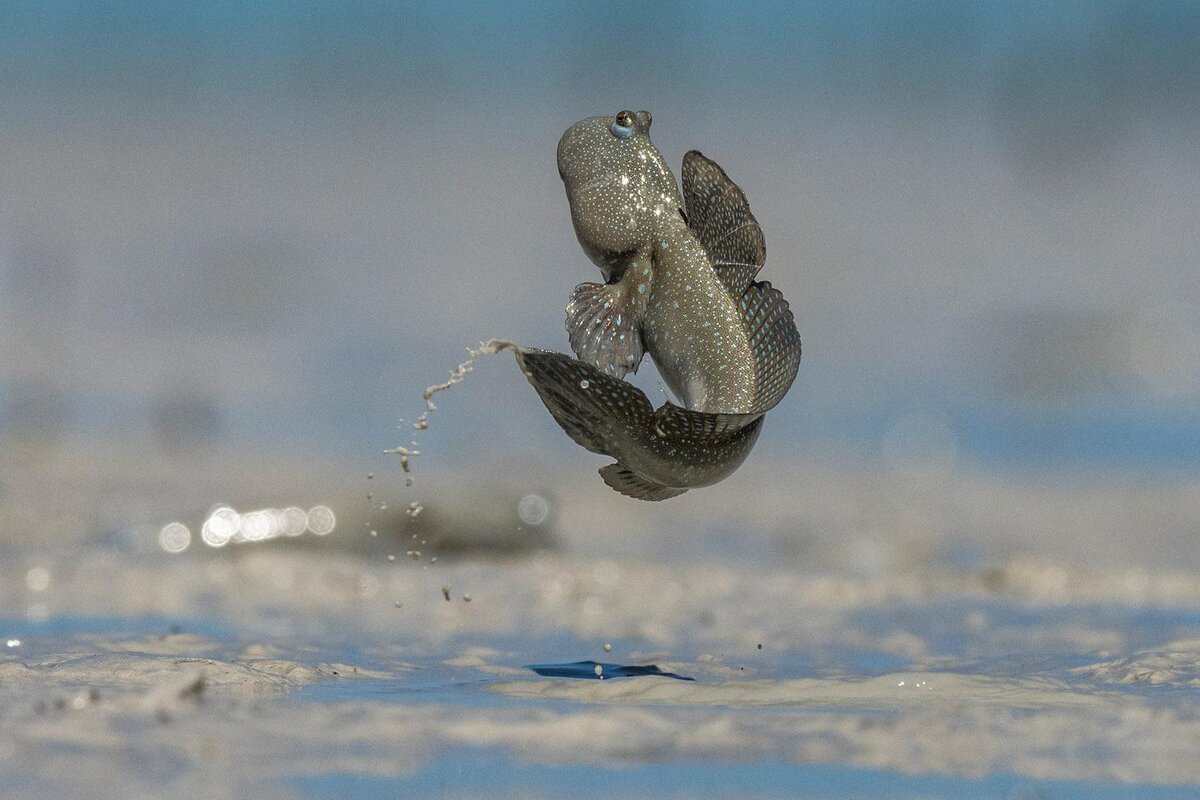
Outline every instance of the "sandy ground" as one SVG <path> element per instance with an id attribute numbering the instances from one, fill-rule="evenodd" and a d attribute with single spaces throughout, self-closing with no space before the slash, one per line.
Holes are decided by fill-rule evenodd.
<path id="1" fill-rule="evenodd" d="M 329 503 L 340 515 L 334 532 L 206 547 L 197 535 L 204 517 L 179 513 L 182 501 L 165 491 L 144 522 L 103 532 L 96 498 L 74 491 L 66 468 L 56 484 L 62 515 L 92 513 L 89 535 L 37 538 L 6 517 L 0 582 L 0 770 L 8 797 L 307 797 L 342 791 L 377 797 L 353 782 L 370 778 L 380 797 L 404 787 L 435 796 L 552 797 L 515 774 L 479 793 L 459 779 L 465 765 L 490 763 L 552 776 L 564 769 L 649 769 L 640 791 L 648 797 L 671 764 L 755 764 L 868 770 L 925 780 L 986 781 L 1005 774 L 1048 797 L 1080 782 L 1161 792 L 1200 784 L 1200 561 L 1191 546 L 1200 507 L 1200 486 L 1178 478 L 1136 483 L 1114 477 L 1016 482 L 993 476 L 802 467 L 787 472 L 749 465 L 732 487 L 689 494 L 685 504 L 636 504 L 614 496 L 585 468 L 520 483 L 426 474 L 408 491 L 397 476 L 352 479 Z M 647 677 L 589 680 L 538 677 L 528 665 L 582 661 L 659 666 L 696 680 Z M 319 498 L 285 469 L 255 495 L 305 505 Z M 164 552 L 160 526 L 180 520 L 195 533 L 183 552 Z M 877 796 L 943 796 L 931 782 L 923 792 Z M 424 510 L 415 519 L 403 511 L 417 497 Z M 800 773 L 779 795 L 806 788 Z M 10 475 L 8 500 L 22 489 Z"/>

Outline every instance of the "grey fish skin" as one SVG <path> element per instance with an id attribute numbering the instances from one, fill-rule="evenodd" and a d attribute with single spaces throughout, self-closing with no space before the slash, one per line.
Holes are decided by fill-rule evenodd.
<path id="1" fill-rule="evenodd" d="M 682 203 L 674 175 L 650 140 L 648 134 L 652 119 L 650 112 L 642 111 L 627 118 L 629 134 L 623 137 L 613 132 L 615 117 L 595 117 L 582 120 L 571 126 L 561 137 L 557 149 L 558 170 L 567 190 L 572 220 L 578 239 L 586 254 L 601 270 L 606 281 L 620 279 L 634 261 L 644 254 L 644 243 L 652 238 L 657 227 L 654 217 L 676 214 Z"/>
<path id="2" fill-rule="evenodd" d="M 692 411 L 668 403 L 654 411 L 642 390 L 569 356 L 548 351 L 520 348 L 515 351 L 520 367 L 560 426 L 579 444 L 592 452 L 615 457 L 618 461 L 599 470 L 607 485 L 628 496 L 644 500 L 661 500 L 680 495 L 689 489 L 715 484 L 732 474 L 746 458 L 761 432 L 764 416 L 760 415 L 738 428 L 727 428 L 725 416 Z"/>
<path id="3" fill-rule="evenodd" d="M 767 410 L 758 400 L 763 372 L 760 356 L 739 304 L 765 254 L 757 224 L 745 205 L 746 227 L 758 235 L 757 264 L 747 262 L 734 268 L 744 272 L 745 281 L 731 286 L 717 271 L 717 265 L 683 214 L 684 205 L 673 176 L 649 137 L 650 114 L 622 111 L 614 117 L 592 117 L 576 123 L 563 134 L 558 146 L 558 167 L 566 189 L 574 227 L 583 250 L 601 270 L 607 283 L 579 285 L 568 306 L 568 330 L 574 350 L 581 359 L 618 378 L 636 369 L 644 352 L 649 352 L 669 388 L 688 409 L 720 413 L 742 413 Z M 736 192 L 744 206 L 744 196 L 716 165 L 694 152 L 685 157 L 685 190 L 689 160 L 707 165 Z M 715 215 L 714 244 L 737 243 L 742 226 L 720 231 L 720 214 Z"/>
<path id="4" fill-rule="evenodd" d="M 584 251 L 600 269 L 606 283 L 578 285 L 567 307 L 567 331 L 578 359 L 545 351 L 516 349 L 522 370 L 560 426 L 583 448 L 618 459 L 599 471 L 604 481 L 618 492 L 643 500 L 663 500 L 725 479 L 743 462 L 760 435 L 765 412 L 779 402 L 793 381 L 800 360 L 800 342 L 789 306 L 769 283 L 753 281 L 765 259 L 765 242 L 743 194 L 720 167 L 695 150 L 684 155 L 682 190 L 649 138 L 650 112 L 622 111 L 612 117 L 590 117 L 568 128 L 558 144 L 558 166 L 567 193 L 574 229 Z M 642 391 L 620 379 L 637 367 L 647 351 L 683 407 L 668 402 L 655 411 Z"/>

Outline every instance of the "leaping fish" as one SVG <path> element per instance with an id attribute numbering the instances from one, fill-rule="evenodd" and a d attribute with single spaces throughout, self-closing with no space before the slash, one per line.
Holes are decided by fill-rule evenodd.
<path id="1" fill-rule="evenodd" d="M 657 501 L 724 479 L 742 463 L 760 433 L 764 413 L 780 401 L 796 377 L 802 347 L 790 309 L 778 289 L 754 280 L 765 261 L 765 240 L 742 191 L 717 164 L 694 149 L 683 157 L 681 195 L 669 167 L 649 139 L 650 112 L 621 111 L 616 116 L 587 118 L 570 127 L 559 141 L 557 158 L 578 240 L 606 281 L 578 285 L 567 306 L 567 331 L 578 360 L 545 351 L 517 351 L 523 370 L 556 420 L 579 445 L 618 460 L 600 471 L 606 483 L 625 495 Z M 620 379 L 636 369 L 647 352 L 682 406 L 668 402 L 655 412 L 643 392 Z"/>

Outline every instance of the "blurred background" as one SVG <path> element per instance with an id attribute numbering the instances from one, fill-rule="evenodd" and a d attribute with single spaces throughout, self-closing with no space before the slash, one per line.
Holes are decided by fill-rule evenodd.
<path id="1" fill-rule="evenodd" d="M 1190 2 L 909 2 L 617 4 L 400 2 L 0 2 L 0 13 L 0 540 L 30 543 L 113 537 L 226 503 L 332 502 L 361 492 L 374 472 L 379 499 L 405 495 L 398 462 L 381 451 L 408 442 L 424 386 L 444 379 L 468 346 L 494 336 L 566 351 L 562 307 L 576 283 L 597 278 L 575 241 L 553 155 L 559 134 L 576 119 L 629 107 L 654 111 L 654 141 L 673 165 L 693 146 L 717 160 L 746 191 L 770 245 L 764 274 L 790 299 L 806 348 L 798 379 L 750 461 L 765 475 L 830 465 L 868 475 L 920 470 L 1030 482 L 1174 485 L 1200 471 L 1200 93 L 1200 7 Z M 583 491 L 596 507 L 628 508 L 591 473 L 601 463 L 568 442 L 507 358 L 482 361 L 469 381 L 445 398 L 421 444 L 418 485 L 462 494 L 466 478 L 491 465 L 560 497 Z M 751 484 L 732 478 L 709 498 L 734 498 Z M 638 379 L 657 398 L 653 374 Z"/>
<path id="2" fill-rule="evenodd" d="M 17 797 L 562 797 L 564 784 L 611 797 L 723 795 L 1166 799 L 1195 795 L 1200 664 L 1200 5 L 1193 0 L 617 2 L 0 0 L 0 717 L 0 782 Z M 715 159 L 746 192 L 769 245 L 763 273 L 789 300 L 805 345 L 799 376 L 744 466 L 724 483 L 655 505 L 619 497 L 594 472 L 608 461 L 574 445 L 554 423 L 507 354 L 482 359 L 417 433 L 422 393 L 492 336 L 565 352 L 564 306 L 575 285 L 599 276 L 577 245 L 554 159 L 559 134 L 580 117 L 649 108 L 655 142 L 672 166 L 692 147 Z M 656 664 L 697 681 L 544 679 L 527 668 Z M 636 380 L 657 404 L 664 396 L 648 360 Z M 414 448 L 412 486 L 389 448 Z"/>

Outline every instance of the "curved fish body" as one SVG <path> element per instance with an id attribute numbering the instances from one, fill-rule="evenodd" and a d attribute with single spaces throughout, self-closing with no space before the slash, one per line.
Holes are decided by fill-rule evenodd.
<path id="1" fill-rule="evenodd" d="M 574 124 L 563 135 L 558 146 L 558 167 L 567 192 L 574 228 L 583 249 L 604 274 L 605 284 L 586 283 L 578 286 L 567 307 L 567 327 L 573 349 L 581 359 L 618 378 L 635 369 L 648 351 L 670 389 L 687 409 L 718 413 L 762 412 L 776 404 L 793 379 L 799 360 L 799 339 L 785 300 L 767 284 L 752 281 L 765 260 L 765 241 L 742 192 L 715 163 L 693 150 L 683 160 L 684 191 L 681 197 L 675 179 L 649 137 L 650 113 L 624 111 L 613 117 L 592 117 Z M 786 351 L 772 356 L 771 345 Z"/>
<path id="2" fill-rule="evenodd" d="M 691 411 L 668 403 L 655 411 L 643 391 L 579 360 L 560 353 L 518 348 L 516 357 L 524 373 L 556 420 L 574 441 L 592 452 L 614 457 L 618 461 L 599 470 L 606 484 L 628 496 L 646 500 L 662 500 L 681 494 L 691 488 L 712 485 L 729 476 L 746 458 L 760 434 L 764 416 L 760 415 L 738 428 L 724 426 L 722 415 Z"/>
<path id="3" fill-rule="evenodd" d="M 618 459 L 600 472 L 610 486 L 630 496 L 656 500 L 719 481 L 738 467 L 757 439 L 765 412 L 779 402 L 793 381 L 800 359 L 800 341 L 789 306 L 769 283 L 754 280 L 766 257 L 763 236 L 743 194 L 718 165 L 694 150 L 684 155 L 682 195 L 669 168 L 649 138 L 650 112 L 621 111 L 616 116 L 587 118 L 568 128 L 558 144 L 558 167 L 567 192 L 574 228 L 584 252 L 600 269 L 605 282 L 578 285 L 567 306 L 567 330 L 577 360 L 536 350 L 518 354 L 528 378 L 561 426 L 582 446 Z M 668 403 L 654 412 L 643 393 L 620 379 L 638 367 L 647 352 L 682 406 Z"/>

